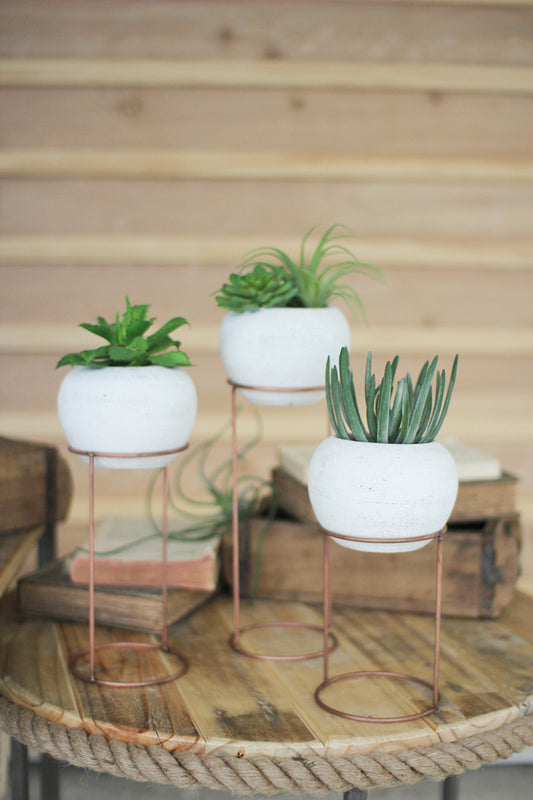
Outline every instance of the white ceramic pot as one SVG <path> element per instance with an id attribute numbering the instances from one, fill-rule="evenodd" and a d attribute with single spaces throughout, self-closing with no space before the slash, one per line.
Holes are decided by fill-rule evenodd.
<path id="1" fill-rule="evenodd" d="M 144 367 L 107 367 L 101 368 L 75 367 L 63 378 L 58 395 L 58 411 L 61 424 L 69 445 L 74 449 L 94 453 L 153 453 L 182 447 L 187 444 L 195 421 L 197 409 L 197 395 L 195 386 L 189 374 L 182 368 L 169 368 L 153 365 Z M 120 469 L 151 468 L 166 466 L 176 455 L 133 458 L 95 458 L 95 466 Z"/>
<path id="2" fill-rule="evenodd" d="M 328 355 L 336 362 L 342 346 L 350 346 L 350 329 L 344 314 L 336 307 L 324 308 L 274 308 L 242 313 L 228 312 L 222 322 L 220 333 L 220 350 L 223 363 L 230 381 L 242 385 L 288 389 L 310 387 L 323 387 L 325 380 L 325 368 Z M 325 391 L 297 392 L 282 392 L 241 390 L 243 395 L 254 402 L 269 405 L 307 405 L 323 399 Z"/>
<path id="3" fill-rule="evenodd" d="M 321 526 L 332 533 L 369 538 L 390 538 L 390 544 L 364 543 L 335 539 L 339 544 L 356 550 L 382 552 L 401 552 L 419 549 L 428 542 L 395 543 L 394 539 L 435 533 L 444 527 L 454 506 L 458 487 L 457 469 L 453 457 L 445 447 L 437 442 L 421 444 L 388 444 L 355 442 L 332 436 L 323 441 L 313 453 L 309 468 L 308 487 L 311 504 Z"/>

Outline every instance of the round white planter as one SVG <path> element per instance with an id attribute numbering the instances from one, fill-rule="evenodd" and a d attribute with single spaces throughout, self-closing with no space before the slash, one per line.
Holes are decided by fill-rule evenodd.
<path id="1" fill-rule="evenodd" d="M 325 368 L 328 354 L 336 361 L 342 346 L 350 346 L 350 328 L 344 315 L 337 307 L 323 308 L 274 308 L 242 313 L 228 312 L 222 322 L 220 333 L 220 350 L 223 363 L 230 381 L 240 385 L 289 389 L 323 386 L 325 381 Z M 307 405 L 323 399 L 325 391 L 284 392 L 241 390 L 243 395 L 254 402 L 269 405 Z"/>
<path id="2" fill-rule="evenodd" d="M 168 368 L 154 365 L 143 367 L 107 367 L 103 368 L 77 367 L 71 370 L 62 381 L 58 395 L 58 411 L 61 424 L 69 445 L 76 450 L 116 454 L 151 453 L 176 449 L 187 445 L 195 420 L 197 409 L 197 395 L 195 386 L 189 374 L 182 368 Z M 172 455 L 137 458 L 95 458 L 95 466 L 120 469 L 133 469 L 163 467 L 176 456 Z"/>
<path id="3" fill-rule="evenodd" d="M 308 487 L 311 504 L 321 526 L 332 533 L 369 538 L 390 538 L 390 543 L 363 543 L 339 539 L 335 539 L 339 544 L 356 550 L 376 552 L 400 552 L 414 550 L 424 546 L 427 542 L 394 543 L 395 539 L 437 533 L 446 523 L 455 503 L 458 486 L 457 468 L 454 459 L 446 448 L 438 442 L 404 445 L 353 442 L 332 436 L 321 442 L 313 454 L 309 468 Z"/>

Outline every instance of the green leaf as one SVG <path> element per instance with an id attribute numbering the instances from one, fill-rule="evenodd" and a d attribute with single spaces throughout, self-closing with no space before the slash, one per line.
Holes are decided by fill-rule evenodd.
<path id="1" fill-rule="evenodd" d="M 387 362 L 384 373 L 384 377 L 381 386 L 378 400 L 377 411 L 377 434 L 376 436 L 377 442 L 384 443 L 388 442 L 390 406 L 392 387 L 392 367 L 390 362 Z"/>
<path id="2" fill-rule="evenodd" d="M 343 439 L 341 429 L 338 423 L 332 397 L 332 391 L 330 375 L 330 357 L 328 356 L 326 364 L 325 377 L 325 385 L 326 401 L 329 419 L 335 435 Z"/>
<path id="3" fill-rule="evenodd" d="M 181 351 L 169 351 L 169 352 L 149 357 L 152 364 L 166 367 L 185 366 L 190 366 L 192 365 L 187 355 Z"/>
<path id="4" fill-rule="evenodd" d="M 368 436 L 361 418 L 357 403 L 353 381 L 353 375 L 349 366 L 349 356 L 347 347 L 345 345 L 341 350 L 339 356 L 339 377 L 341 390 L 340 394 L 341 404 L 346 420 L 354 435 L 353 438 L 359 441 L 368 441 Z"/>
<path id="5" fill-rule="evenodd" d="M 421 371 L 415 390 L 415 400 L 410 417 L 409 424 L 404 439 L 404 443 L 414 443 L 419 424 L 425 409 L 426 400 L 431 388 L 431 384 L 437 364 L 438 359 L 436 356 L 429 367 L 426 361 Z"/>
<path id="6" fill-rule="evenodd" d="M 331 391 L 333 404 L 335 412 L 335 415 L 340 433 L 341 434 L 340 438 L 347 439 L 351 439 L 350 433 L 346 427 L 344 422 L 342 410 L 342 403 L 341 392 L 337 367 L 333 366 L 331 373 Z"/>
<path id="7" fill-rule="evenodd" d="M 433 438 L 436 438 L 442 426 L 444 419 L 447 414 L 456 380 L 458 365 L 458 355 L 456 355 L 454 359 L 453 365 L 445 401 L 441 414 L 441 415 L 433 433 Z"/>

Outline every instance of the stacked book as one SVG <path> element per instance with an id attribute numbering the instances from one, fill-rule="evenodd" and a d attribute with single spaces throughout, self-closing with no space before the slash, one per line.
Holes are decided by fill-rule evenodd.
<path id="1" fill-rule="evenodd" d="M 496 617 L 511 600 L 519 573 L 520 523 L 515 501 L 516 478 L 502 470 L 499 461 L 457 441 L 443 441 L 456 460 L 459 477 L 459 491 L 444 540 L 443 597 L 443 614 L 476 617 Z M 310 504 L 307 489 L 307 471 L 313 447 L 284 446 L 280 448 L 280 460 L 272 475 L 279 512 L 264 534 L 264 520 L 257 518 L 241 528 L 241 592 L 259 597 L 322 602 L 323 537 Z M 429 545 L 411 553 L 369 553 L 349 550 L 335 543 L 331 546 L 333 569 L 333 597 L 335 602 L 366 608 L 424 612 L 432 612 L 434 608 L 435 580 L 435 545 Z M 223 541 L 222 555 L 224 576 L 231 583 L 231 542 L 229 538 Z"/>
<path id="2" fill-rule="evenodd" d="M 162 584 L 163 580 L 162 541 L 160 536 L 153 537 L 153 528 L 148 520 L 133 518 L 117 518 L 107 520 L 97 527 L 94 547 L 95 623 L 147 632 L 160 632 L 163 622 Z M 18 581 L 19 610 L 28 615 L 46 616 L 57 619 L 86 622 L 89 615 L 89 559 L 88 543 L 67 558 L 54 561 Z M 168 543 L 167 578 L 167 622 L 171 624 L 183 618 L 201 606 L 213 596 L 218 587 L 220 567 L 219 550 L 220 536 L 214 535 L 204 540 L 186 541 L 172 537 Z M 171 524 L 170 531 L 183 526 L 181 521 L 177 526 Z"/>

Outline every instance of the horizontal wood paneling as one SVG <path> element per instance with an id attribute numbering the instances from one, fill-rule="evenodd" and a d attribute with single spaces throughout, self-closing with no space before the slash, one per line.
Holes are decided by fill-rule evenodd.
<path id="1" fill-rule="evenodd" d="M 451 243 L 473 238 L 489 242 L 500 239 L 530 240 L 533 202 L 533 184 L 439 183 L 336 182 L 308 181 L 304 185 L 297 181 L 152 181 L 148 180 L 112 181 L 11 180 L 5 179 L 0 200 L 0 233 L 14 235 L 62 233 L 67 234 L 158 234 L 192 236 L 255 236 L 260 243 L 272 237 L 299 237 L 313 225 L 340 222 L 349 225 L 356 235 L 383 239 L 448 239 Z"/>
<path id="2" fill-rule="evenodd" d="M 107 87 L 111 86 L 144 87 L 181 87 L 201 89 L 214 87 L 320 89 L 329 88 L 410 91 L 432 91 L 489 93 L 530 94 L 533 90 L 533 68 L 529 66 L 425 63 L 422 71 L 416 63 L 394 62 L 317 62 L 273 61 L 257 62 L 239 61 L 200 61 L 196 62 L 143 60 L 121 61 L 60 59 L 0 59 L 0 86 L 79 87 Z"/>
<path id="3" fill-rule="evenodd" d="M 128 264 L 138 266 L 187 266 L 192 264 L 213 267 L 222 265 L 228 271 L 239 262 L 243 255 L 260 244 L 256 236 L 214 237 L 210 235 L 193 237 L 143 234 L 132 233 L 127 235 L 57 235 L 3 236 L 0 240 L 0 265 L 28 264 L 37 267 L 75 264 L 90 267 Z M 362 259 L 381 266 L 384 271 L 409 268 L 432 270 L 512 272 L 533 272 L 533 240 L 510 239 L 506 241 L 469 240 L 455 241 L 424 239 L 372 239 L 357 237 L 353 246 Z M 294 237 L 271 235 L 263 239 L 289 252 L 296 253 L 300 242 Z"/>
<path id="4" fill-rule="evenodd" d="M 62 0 L 51 7 L 36 0 L 20 2 L 4 0 L 0 9 L 0 50 L 9 58 L 73 57 L 92 59 L 156 58 L 202 59 L 232 61 L 265 59 L 276 62 L 282 59 L 338 59 L 344 61 L 434 61 L 516 64 L 533 62 L 529 36 L 532 12 L 528 7 L 448 5 L 444 3 L 435 4 L 312 2 L 274 2 L 266 0 L 243 3 L 239 0 L 178 2 L 130 0 L 126 10 L 121 2 Z"/>
<path id="5" fill-rule="evenodd" d="M 333 153 L 243 152 L 195 150 L 87 150 L 45 149 L 38 150 L 26 148 L 6 150 L 0 154 L 0 177 L 15 178 L 131 178 L 197 180 L 295 180 L 407 182 L 484 182 L 529 183 L 533 180 L 533 159 L 525 158 L 485 159 L 441 157 L 425 158 L 406 157 L 392 158 L 377 156 L 352 157 Z"/>
<path id="6" fill-rule="evenodd" d="M 190 89 L 68 89 L 0 88 L 0 141 L 4 147 L 83 148 L 104 146 L 110 148 L 203 148 L 211 150 L 280 151 L 394 156 L 401 155 L 472 156 L 476 158 L 509 155 L 509 141 L 513 142 L 512 157 L 533 155 L 533 103 L 528 95 L 469 95 L 437 92 L 392 92 L 312 90 Z"/>
<path id="7" fill-rule="evenodd" d="M 42 267 L 37 260 L 27 265 L 0 267 L 0 283 L 2 287 L 1 319 L 5 322 L 36 322 L 38 327 L 46 323 L 54 325 L 61 321 L 74 331 L 80 321 L 94 321 L 100 313 L 108 318 L 124 307 L 126 293 L 135 302 L 149 302 L 154 315 L 161 320 L 180 314 L 190 320 L 192 333 L 199 325 L 215 325 L 221 322 L 224 312 L 216 306 L 213 295 L 227 278 L 232 265 L 204 266 L 193 261 L 183 266 L 150 266 L 132 266 L 127 263 L 111 267 L 100 265 L 83 268 L 73 259 L 70 265 Z M 533 276 L 532 271 L 458 270 L 399 267 L 390 270 L 385 260 L 373 260 L 383 269 L 386 285 L 365 278 L 349 281 L 359 292 L 364 302 L 370 329 L 377 325 L 412 326 L 448 329 L 454 327 L 511 328 L 529 328 L 531 324 L 531 299 Z M 357 249 L 362 259 L 367 259 L 367 252 Z M 185 329 L 181 338 L 186 342 L 189 333 Z M 353 321 L 356 333 L 362 326 Z"/>

